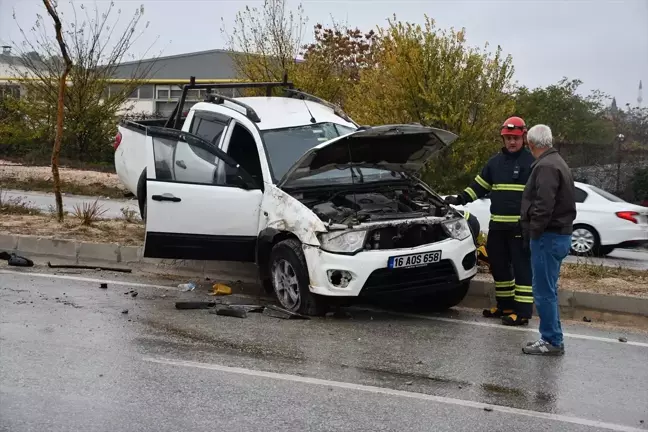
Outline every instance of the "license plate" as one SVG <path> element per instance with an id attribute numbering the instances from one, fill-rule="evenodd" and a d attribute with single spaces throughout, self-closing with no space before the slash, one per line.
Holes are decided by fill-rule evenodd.
<path id="1" fill-rule="evenodd" d="M 441 251 L 434 251 L 430 252 L 390 257 L 388 261 L 388 268 L 403 268 L 423 266 L 433 263 L 439 262 L 441 259 Z"/>

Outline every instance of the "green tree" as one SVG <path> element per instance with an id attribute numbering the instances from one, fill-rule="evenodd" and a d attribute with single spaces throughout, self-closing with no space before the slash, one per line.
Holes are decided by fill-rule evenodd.
<path id="1" fill-rule="evenodd" d="M 467 46 L 464 29 L 444 31 L 436 28 L 434 21 L 426 16 L 423 26 L 391 19 L 387 28 L 379 30 L 374 54 L 374 66 L 361 71 L 359 84 L 355 88 L 346 105 L 347 110 L 357 121 L 368 124 L 408 123 L 414 122 L 446 129 L 458 134 L 461 139 L 426 168 L 423 179 L 438 189 L 451 192 L 467 183 L 487 160 L 501 145 L 498 135 L 498 125 L 514 111 L 514 101 L 510 95 L 514 70 L 511 58 L 503 55 L 499 46 L 494 53 L 488 51 L 488 45 L 482 49 Z"/>
<path id="2" fill-rule="evenodd" d="M 613 124 L 611 120 L 616 114 L 614 109 L 606 110 L 605 104 L 607 97 L 599 92 L 593 92 L 588 96 L 584 97 L 577 93 L 582 84 L 582 80 L 563 78 L 556 84 L 531 90 L 526 87 L 520 87 L 516 93 L 516 111 L 518 115 L 522 116 L 529 125 L 540 124 L 545 124 L 551 127 L 554 135 L 555 145 L 560 149 L 566 146 L 585 143 L 590 144 L 611 144 L 615 135 Z"/>

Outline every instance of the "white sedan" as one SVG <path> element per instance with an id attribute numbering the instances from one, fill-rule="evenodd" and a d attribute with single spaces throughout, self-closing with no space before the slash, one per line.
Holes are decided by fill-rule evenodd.
<path id="1" fill-rule="evenodd" d="M 615 248 L 631 248 L 648 244 L 648 207 L 631 204 L 612 194 L 594 186 L 582 183 L 576 182 L 576 201 L 577 215 L 572 236 L 572 254 L 583 256 L 587 255 L 600 256 L 609 255 Z M 454 206 L 458 209 L 467 211 L 476 216 L 480 223 L 482 231 L 487 233 L 490 219 L 490 200 L 488 196 L 463 206 Z"/>

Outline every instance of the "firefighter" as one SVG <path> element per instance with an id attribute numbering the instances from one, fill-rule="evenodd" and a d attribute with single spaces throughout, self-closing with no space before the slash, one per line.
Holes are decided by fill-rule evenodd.
<path id="1" fill-rule="evenodd" d="M 530 175 L 534 158 L 526 146 L 527 126 L 521 117 L 510 117 L 503 124 L 500 132 L 503 142 L 503 148 L 487 162 L 480 173 L 467 188 L 456 196 L 446 197 L 446 203 L 453 205 L 465 205 L 490 193 L 491 205 L 491 217 L 486 247 L 492 275 L 495 281 L 497 306 L 483 311 L 484 317 L 501 318 L 504 325 L 516 326 L 528 324 L 533 309 L 532 278 L 529 250 L 522 238 L 522 231 L 520 226 L 521 200 L 525 185 Z"/>

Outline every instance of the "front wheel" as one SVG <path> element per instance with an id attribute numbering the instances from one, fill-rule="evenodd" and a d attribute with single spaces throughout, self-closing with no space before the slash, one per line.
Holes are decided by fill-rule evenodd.
<path id="1" fill-rule="evenodd" d="M 306 315 L 318 316 L 325 314 L 328 308 L 325 299 L 310 292 L 308 270 L 301 243 L 295 239 L 288 239 L 278 243 L 272 248 L 269 264 L 272 288 L 281 306 L 290 311 Z"/>

